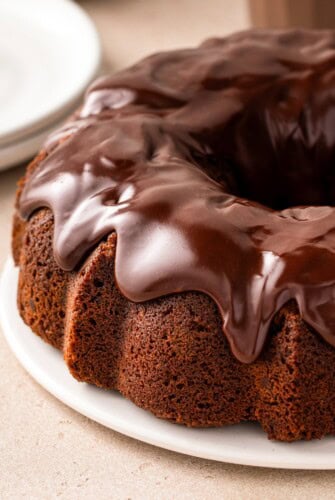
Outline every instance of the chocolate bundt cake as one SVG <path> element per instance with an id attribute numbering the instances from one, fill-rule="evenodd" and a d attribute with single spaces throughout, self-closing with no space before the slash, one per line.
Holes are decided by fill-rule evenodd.
<path id="1" fill-rule="evenodd" d="M 219 426 L 245 421 L 258 421 L 272 439 L 287 441 L 316 438 L 335 432 L 335 31 L 250 31 L 204 42 L 199 48 L 160 53 L 90 86 L 81 110 L 63 128 L 52 136 L 29 168 L 19 186 L 13 236 L 14 259 L 20 269 L 18 304 L 21 316 L 36 334 L 63 352 L 65 361 L 75 378 L 104 388 L 117 390 L 139 406 L 165 419 L 192 426 Z"/>

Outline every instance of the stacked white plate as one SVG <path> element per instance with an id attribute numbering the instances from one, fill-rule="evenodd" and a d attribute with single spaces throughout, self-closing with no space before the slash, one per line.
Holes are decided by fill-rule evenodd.
<path id="1" fill-rule="evenodd" d="M 76 108 L 87 86 L 96 75 L 100 61 L 100 45 L 98 35 L 92 22 L 79 6 L 69 0 L 0 0 L 0 170 L 13 166 L 32 157 L 38 150 L 47 136 L 63 122 Z"/>

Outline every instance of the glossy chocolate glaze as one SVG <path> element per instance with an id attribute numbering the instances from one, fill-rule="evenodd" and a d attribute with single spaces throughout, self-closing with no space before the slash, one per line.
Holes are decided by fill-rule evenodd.
<path id="1" fill-rule="evenodd" d="M 55 221 L 54 248 L 56 260 L 63 269 L 70 270 L 76 267 L 93 247 L 114 229 L 117 234 L 115 279 L 121 292 L 132 301 L 142 301 L 181 291 L 196 290 L 209 294 L 216 302 L 222 315 L 224 331 L 237 358 L 244 362 L 252 362 L 262 350 L 272 317 L 289 299 L 297 299 L 302 317 L 330 343 L 335 346 L 335 208 L 326 205 L 335 205 L 335 36 L 333 32 L 288 31 L 276 32 L 257 31 L 240 33 L 224 39 L 209 40 L 198 48 L 157 54 L 111 77 L 98 80 L 89 90 L 81 112 L 48 142 L 48 157 L 28 176 L 20 201 L 21 215 L 26 219 L 38 208 L 46 206 L 53 210 Z"/>

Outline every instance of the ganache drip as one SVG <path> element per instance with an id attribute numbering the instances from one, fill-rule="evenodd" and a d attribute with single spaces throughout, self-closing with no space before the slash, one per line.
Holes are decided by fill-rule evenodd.
<path id="1" fill-rule="evenodd" d="M 335 346 L 335 208 L 331 207 L 335 199 L 335 33 L 294 30 L 245 32 L 222 39 L 209 40 L 198 48 L 157 54 L 114 76 L 98 80 L 89 90 L 83 107 L 74 120 L 51 138 L 47 146 L 48 155 L 28 177 L 19 202 L 21 216 L 27 220 L 38 208 L 49 207 L 54 215 L 54 253 L 57 263 L 65 270 L 73 270 L 106 235 L 115 230 L 117 234 L 115 277 L 120 291 L 130 300 L 139 302 L 174 293 L 194 290 L 204 292 L 214 299 L 222 315 L 223 329 L 237 358 L 244 362 L 253 362 L 261 351 L 273 316 L 288 300 L 296 298 L 302 317 L 330 343 Z"/>

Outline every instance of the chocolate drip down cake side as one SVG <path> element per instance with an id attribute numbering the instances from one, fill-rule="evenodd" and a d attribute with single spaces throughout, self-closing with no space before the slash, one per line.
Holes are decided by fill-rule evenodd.
<path id="1" fill-rule="evenodd" d="M 41 338 L 63 352 L 65 362 L 75 379 L 116 391 L 158 417 L 190 426 L 220 426 L 246 421 L 258 421 L 271 439 L 286 441 L 317 438 L 335 433 L 335 33 L 331 31 L 257 31 L 241 32 L 225 38 L 207 40 L 197 48 L 158 53 L 110 77 L 99 79 L 89 88 L 80 111 L 47 141 L 19 184 L 13 234 L 13 254 L 19 270 L 18 307 L 23 320 Z"/>

